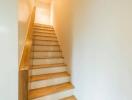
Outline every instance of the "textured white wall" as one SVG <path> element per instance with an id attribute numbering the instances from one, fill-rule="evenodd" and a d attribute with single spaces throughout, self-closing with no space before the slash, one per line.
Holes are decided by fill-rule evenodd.
<path id="1" fill-rule="evenodd" d="M 57 15 L 58 19 L 54 17 L 55 21 L 54 25 L 57 31 L 60 35 L 58 36 L 64 38 L 64 47 L 67 51 L 69 49 L 72 51 L 68 51 L 66 57 L 72 57 L 71 61 L 66 60 L 68 61 L 66 62 L 71 63 L 72 69 L 72 80 L 75 86 L 75 93 L 79 100 L 132 100 L 132 38 L 131 40 L 132 34 L 132 27 L 131 29 L 132 23 L 132 0 L 71 0 L 73 1 L 67 0 L 68 4 L 73 4 L 69 10 L 69 6 L 63 4 L 66 0 L 59 1 L 61 0 L 55 0 L 60 2 L 55 5 L 59 5 L 55 9 L 54 15 L 58 14 Z M 70 13 L 72 9 L 72 14 Z M 64 12 L 62 12 L 62 8 Z"/>
<path id="2" fill-rule="evenodd" d="M 1 47 L 0 52 L 0 86 L 0 100 L 18 100 L 18 37 L 17 14 L 17 0 L 0 0 L 0 43 Z"/>
<path id="3" fill-rule="evenodd" d="M 73 82 L 75 83 L 76 89 L 76 93 L 78 96 L 79 100 L 132 100 L 132 38 L 131 40 L 132 34 L 132 27 L 131 29 L 132 23 L 132 1 L 128 0 L 101 0 L 89 1 L 86 0 L 82 1 L 77 1 L 74 7 L 74 23 L 73 32 L 74 36 L 73 65 Z"/>

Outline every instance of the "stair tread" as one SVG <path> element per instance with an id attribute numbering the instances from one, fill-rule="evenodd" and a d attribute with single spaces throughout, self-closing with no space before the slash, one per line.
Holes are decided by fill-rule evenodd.
<path id="1" fill-rule="evenodd" d="M 52 50 L 32 50 L 32 52 L 63 52 L 60 50 L 56 50 L 58 51 Z"/>
<path id="2" fill-rule="evenodd" d="M 49 28 L 54 29 L 53 26 L 48 26 L 50 25 L 46 26 L 48 25 L 34 25 L 33 28 Z"/>
<path id="3" fill-rule="evenodd" d="M 40 65 L 36 65 L 32 66 L 32 69 L 38 69 L 42 68 L 55 67 L 60 67 L 65 66 L 66 68 L 66 64 L 42 64 Z"/>
<path id="4" fill-rule="evenodd" d="M 38 57 L 40 58 L 36 57 L 31 58 L 34 59 L 64 59 L 64 57 Z"/>
<path id="5" fill-rule="evenodd" d="M 34 38 L 33 39 L 33 40 L 44 41 L 51 41 L 58 42 L 58 40 L 45 40 Z"/>
<path id="6" fill-rule="evenodd" d="M 53 26 L 51 25 L 49 25 L 36 23 L 35 22 L 34 27 L 49 27 L 53 28 Z"/>
<path id="7" fill-rule="evenodd" d="M 49 35 L 51 36 L 46 35 L 34 34 L 32 35 L 34 36 L 45 37 L 58 38 L 55 36 Z"/>
<path id="8" fill-rule="evenodd" d="M 57 41 L 57 38 L 48 37 L 44 37 L 36 36 L 37 37 L 33 37 L 33 40 L 37 39 L 42 40 L 53 40 Z"/>
<path id="9" fill-rule="evenodd" d="M 71 89 L 73 89 L 74 88 L 72 84 L 69 82 L 67 83 L 65 83 L 57 85 L 47 87 L 36 89 L 30 90 L 30 95 L 31 99 L 34 99 L 40 97 L 45 96 L 59 92 L 64 91 Z"/>
<path id="10" fill-rule="evenodd" d="M 42 33 L 34 31 L 33 34 L 45 35 L 46 35 L 56 36 L 55 32 L 54 34 L 45 33 Z"/>
<path id="11" fill-rule="evenodd" d="M 47 33 L 43 32 L 45 33 L 34 31 L 33 34 L 39 35 L 37 34 L 41 35 L 45 35 L 56 36 L 56 34 L 55 33 L 51 34 L 52 33 Z"/>
<path id="12" fill-rule="evenodd" d="M 42 40 L 38 41 L 40 40 L 36 40 L 32 42 L 35 44 L 35 43 L 39 44 L 43 44 L 44 43 L 45 44 L 52 45 L 52 43 L 55 44 L 53 43 L 59 44 L 58 41 L 40 41 Z"/>
<path id="13" fill-rule="evenodd" d="M 63 51 L 41 51 L 44 52 L 54 52 L 52 53 L 56 52 L 60 52 L 61 53 Z M 42 52 L 40 51 L 31 51 L 34 52 Z"/>
<path id="14" fill-rule="evenodd" d="M 31 80 L 32 82 L 35 81 L 44 80 L 58 78 L 62 77 L 66 77 L 70 76 L 70 74 L 66 72 L 60 72 L 58 73 L 52 73 L 40 75 L 37 75 L 31 76 Z"/>
<path id="15" fill-rule="evenodd" d="M 64 59 L 64 57 L 48 57 L 44 58 L 32 58 L 32 60 L 39 59 Z"/>
<path id="16" fill-rule="evenodd" d="M 49 45 L 37 44 L 33 44 L 33 46 L 61 46 L 57 44 L 58 45 Z"/>
<path id="17" fill-rule="evenodd" d="M 63 52 L 61 51 L 49 51 L 51 50 L 47 51 L 34 51 L 36 50 L 32 51 L 33 52 Z"/>
<path id="18" fill-rule="evenodd" d="M 34 31 L 34 33 L 43 34 L 55 35 L 57 33 L 53 32 L 41 31 Z"/>
<path id="19" fill-rule="evenodd" d="M 33 27 L 34 31 L 36 29 L 45 29 L 54 30 L 54 28 L 49 26 L 50 27 L 46 26 L 35 26 Z"/>
<path id="20" fill-rule="evenodd" d="M 51 32 L 55 32 L 55 30 L 54 29 L 46 28 L 48 29 L 44 28 L 34 28 L 34 30 L 47 31 Z"/>
<path id="21" fill-rule="evenodd" d="M 33 32 L 44 33 L 50 33 L 53 34 L 51 33 L 55 34 L 55 31 L 43 30 L 33 30 Z"/>
<path id="22" fill-rule="evenodd" d="M 69 96 L 71 97 L 67 97 L 60 100 L 78 100 L 74 97 L 76 96 Z"/>
<path id="23" fill-rule="evenodd" d="M 34 26 L 33 29 L 44 29 L 44 30 L 46 29 L 50 30 L 54 30 L 54 28 L 52 27 L 46 27 Z"/>

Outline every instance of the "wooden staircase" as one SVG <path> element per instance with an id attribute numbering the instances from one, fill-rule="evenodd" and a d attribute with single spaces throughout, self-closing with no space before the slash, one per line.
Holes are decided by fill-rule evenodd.
<path id="1" fill-rule="evenodd" d="M 30 70 L 30 74 L 31 74 L 30 78 L 30 82 L 29 99 L 32 100 L 76 100 L 76 99 L 73 95 L 73 91 L 74 87 L 70 81 L 70 75 L 67 71 L 67 67 L 65 63 L 64 62 L 64 58 L 62 54 L 62 50 L 61 50 L 53 27 L 48 25 L 43 25 L 37 24 L 33 26 L 33 31 L 32 38 L 33 36 L 32 54 L 32 67 Z"/>

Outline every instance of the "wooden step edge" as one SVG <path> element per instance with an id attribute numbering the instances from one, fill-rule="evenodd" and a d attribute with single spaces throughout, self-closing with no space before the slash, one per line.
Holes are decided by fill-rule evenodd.
<path id="1" fill-rule="evenodd" d="M 30 77 L 31 81 L 30 79 L 31 82 L 43 80 L 47 80 L 52 79 L 66 77 L 70 77 L 70 74 L 67 72 L 59 72 L 57 73 L 52 73 L 39 75 L 34 75 Z"/>
<path id="2" fill-rule="evenodd" d="M 47 41 L 58 42 L 58 40 L 47 40 L 35 39 L 33 37 L 33 41 L 37 40 L 40 41 Z"/>
<path id="3" fill-rule="evenodd" d="M 39 65 L 36 65 L 32 66 L 32 69 L 37 69 L 46 68 L 59 67 L 67 67 L 67 65 L 65 64 L 43 64 Z"/>
<path id="4" fill-rule="evenodd" d="M 75 96 L 69 96 L 71 97 L 67 97 L 60 100 L 77 100 Z"/>
<path id="5" fill-rule="evenodd" d="M 55 34 L 55 36 L 47 36 L 41 35 L 33 34 L 33 36 L 44 37 L 56 38 L 57 38 Z"/>
<path id="6" fill-rule="evenodd" d="M 55 30 L 54 29 L 46 28 L 33 28 L 33 32 L 34 30 L 37 31 L 44 31 L 55 32 Z"/>
<path id="7" fill-rule="evenodd" d="M 33 26 L 33 29 L 45 29 L 50 30 L 54 30 L 54 28 L 52 27 L 45 27 Z"/>
<path id="8" fill-rule="evenodd" d="M 49 28 L 54 29 L 54 27 L 53 26 L 41 25 L 34 25 L 33 28 L 35 27 L 36 28 Z"/>
<path id="9" fill-rule="evenodd" d="M 60 51 L 37 51 L 33 50 L 32 52 L 63 52 L 59 50 Z"/>
<path id="10" fill-rule="evenodd" d="M 64 52 L 60 50 L 55 51 L 51 50 L 32 50 L 32 52 Z"/>
<path id="11" fill-rule="evenodd" d="M 43 27 L 39 26 L 35 26 L 34 25 L 33 30 L 46 30 L 50 31 L 54 31 L 56 30 L 52 27 Z"/>
<path id="12" fill-rule="evenodd" d="M 53 41 L 57 42 L 58 40 L 57 39 L 49 38 L 33 38 L 33 41 L 38 40 L 43 41 L 47 41 L 45 40 L 49 41 Z"/>
<path id="13" fill-rule="evenodd" d="M 43 34 L 47 33 L 48 34 L 53 34 L 51 33 L 55 34 L 55 31 L 51 31 L 41 30 L 33 30 L 33 34 L 35 32 L 36 33 L 37 32 Z"/>
<path id="14" fill-rule="evenodd" d="M 55 32 L 56 31 L 52 28 L 45 28 L 37 27 L 32 29 L 34 30 L 32 31 L 40 31 L 38 30 L 43 31 L 51 31 Z"/>
<path id="15" fill-rule="evenodd" d="M 40 58 L 36 57 L 32 57 L 32 59 L 63 59 L 65 58 L 61 56 L 59 57 L 38 57 Z"/>
<path id="16" fill-rule="evenodd" d="M 61 46 L 58 44 L 53 45 L 51 44 L 52 45 L 47 45 L 39 43 L 38 44 L 36 43 L 37 44 L 33 43 L 32 46 Z"/>
<path id="17" fill-rule="evenodd" d="M 54 27 L 51 25 L 42 24 L 38 23 L 35 23 L 34 26 L 38 26 L 39 28 L 39 26 L 44 27 Z"/>
<path id="18" fill-rule="evenodd" d="M 38 34 L 47 35 L 45 34 L 50 35 L 55 35 L 56 37 L 56 33 L 49 32 L 43 31 L 45 32 L 41 31 L 43 32 L 39 31 L 37 32 L 35 31 L 34 30 L 33 34 Z"/>
<path id="19" fill-rule="evenodd" d="M 49 26 L 53 27 L 53 25 L 45 24 L 38 23 L 34 23 L 34 26 Z"/>
<path id="20" fill-rule="evenodd" d="M 33 34 L 42 34 L 46 35 L 44 34 L 52 35 L 56 35 L 56 33 L 53 34 L 49 33 L 45 33 L 33 31 L 32 35 Z"/>
<path id="21" fill-rule="evenodd" d="M 53 57 L 49 58 L 51 57 L 47 58 L 32 58 L 32 61 L 37 60 L 57 60 L 55 59 L 60 60 L 64 60 L 64 57 L 55 57 L 57 58 Z"/>
<path id="22" fill-rule="evenodd" d="M 62 51 L 32 51 L 32 53 L 44 52 L 45 53 L 62 53 Z"/>
<path id="23" fill-rule="evenodd" d="M 47 37 L 45 36 L 50 37 L 57 37 L 56 34 L 48 34 L 36 33 L 31 34 L 34 36 L 40 36 Z"/>
<path id="24" fill-rule="evenodd" d="M 33 46 L 61 46 L 59 45 L 49 45 L 37 44 L 33 44 Z"/>
<path id="25" fill-rule="evenodd" d="M 37 31 L 33 31 L 33 33 L 45 34 L 49 34 L 56 35 L 56 33 L 54 32 L 48 32 L 44 31 L 46 32 Z"/>
<path id="26" fill-rule="evenodd" d="M 33 31 L 33 34 L 38 34 L 36 33 L 41 34 L 45 34 L 56 35 L 55 31 L 54 33 L 49 32 L 51 33 L 47 32 L 43 32 Z"/>
<path id="27" fill-rule="evenodd" d="M 46 43 L 46 44 L 50 44 L 51 43 L 52 46 L 53 44 L 52 43 L 57 43 L 58 46 L 59 44 L 59 42 L 57 41 L 48 41 L 50 40 L 45 41 L 41 40 L 37 39 L 39 40 L 34 39 L 33 43 L 39 42 L 43 43 L 42 44 L 46 42 L 50 42 L 50 43 Z"/>
<path id="28" fill-rule="evenodd" d="M 40 97 L 50 95 L 55 93 L 60 92 L 66 91 L 74 88 L 74 86 L 69 82 L 67 83 L 65 83 L 57 85 L 47 87 L 36 89 L 34 89 L 30 90 L 29 94 L 31 99 L 39 98 Z"/>
<path id="29" fill-rule="evenodd" d="M 57 42 L 57 37 L 46 37 L 36 36 L 31 39 L 35 40 L 33 39 L 45 40 L 56 40 Z"/>
<path id="30" fill-rule="evenodd" d="M 55 31 L 43 30 L 33 30 L 33 32 L 38 32 L 43 33 L 41 32 L 45 33 L 43 32 L 50 33 L 55 33 Z"/>

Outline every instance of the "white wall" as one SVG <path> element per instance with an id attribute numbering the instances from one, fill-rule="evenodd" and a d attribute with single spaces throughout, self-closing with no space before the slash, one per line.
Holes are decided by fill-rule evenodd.
<path id="1" fill-rule="evenodd" d="M 64 54 L 65 60 L 65 61 L 68 65 L 70 68 L 72 61 L 71 63 L 72 55 L 72 40 L 73 42 L 72 37 L 73 39 L 71 32 L 72 34 L 72 14 L 71 7 L 72 9 L 72 4 L 70 0 L 61 0 L 63 1 L 57 0 L 53 0 L 51 4 L 51 23 L 52 23 L 54 27 L 59 40 Z"/>
<path id="2" fill-rule="evenodd" d="M 50 25 L 50 4 L 47 4 L 42 2 L 38 2 L 36 12 L 35 23 L 44 24 Z"/>
<path id="3" fill-rule="evenodd" d="M 0 100 L 18 100 L 18 38 L 17 21 L 17 0 L 0 0 L 0 43 L 1 47 L 0 52 L 0 71 Z"/>
<path id="4" fill-rule="evenodd" d="M 19 39 L 19 63 L 20 61 L 22 54 L 25 43 L 25 41 L 27 34 L 28 27 L 30 19 L 30 16 L 32 12 L 34 4 L 34 0 L 19 0 L 18 5 L 19 3 L 18 8 L 18 22 L 19 20 L 18 24 L 18 28 L 19 36 L 18 35 Z"/>
<path id="5" fill-rule="evenodd" d="M 68 5 L 63 5 L 64 0 L 63 0 L 56 4 L 59 4 L 55 11 L 59 13 L 58 15 L 59 19 L 54 20 L 55 22 L 55 29 L 62 34 L 59 36 L 64 38 L 64 48 L 72 50 L 67 54 L 72 54 L 72 60 L 70 61 L 67 60 L 68 63 L 71 63 L 72 67 L 72 80 L 75 86 L 75 93 L 79 100 L 132 100 L 132 38 L 131 40 L 132 34 L 132 27 L 131 29 L 132 23 L 132 0 L 71 0 L 73 1 L 68 0 L 72 5 L 72 6 L 69 10 Z M 71 8 L 72 12 L 73 10 L 72 14 L 66 16 L 64 13 L 69 13 Z M 61 9 L 68 9 L 68 10 L 62 10 L 67 12 L 62 12 Z M 72 30 L 68 33 L 67 34 L 67 30 Z M 69 34 L 67 38 L 64 36 Z M 71 24 L 68 22 L 71 21 Z"/>

